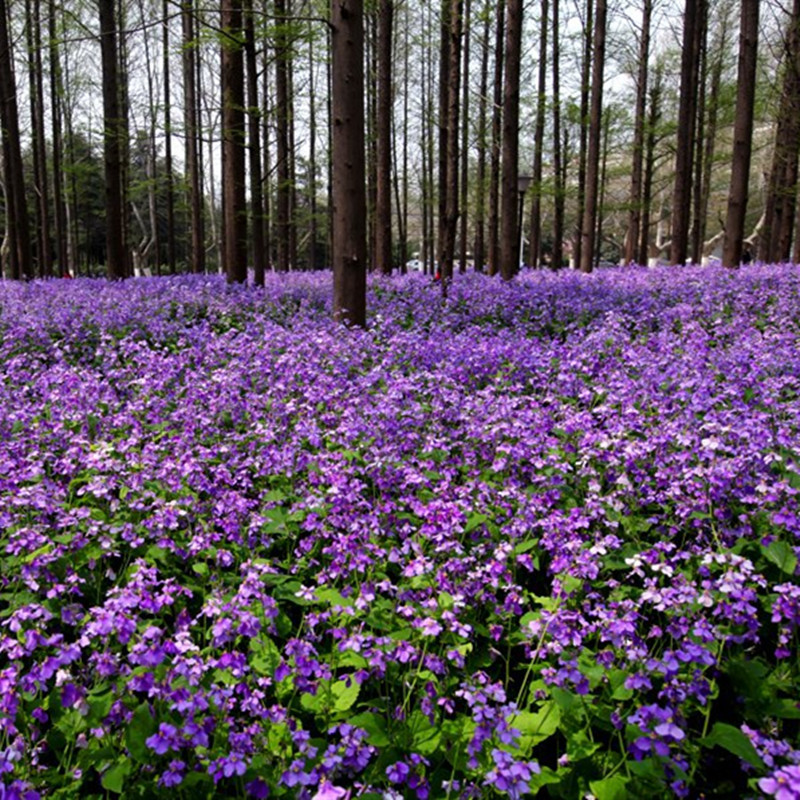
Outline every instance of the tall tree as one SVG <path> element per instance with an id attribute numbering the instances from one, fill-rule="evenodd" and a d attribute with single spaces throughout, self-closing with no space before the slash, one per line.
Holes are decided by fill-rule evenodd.
<path id="1" fill-rule="evenodd" d="M 772 160 L 768 185 L 763 227 L 760 233 L 759 259 L 768 263 L 790 260 L 798 178 L 798 148 L 800 144 L 800 0 L 794 0 L 783 41 L 783 79 Z"/>
<path id="2" fill-rule="evenodd" d="M 521 224 L 518 207 L 519 130 L 520 80 L 522 31 L 523 23 L 523 0 L 507 0 L 505 60 L 505 77 L 503 91 L 503 135 L 501 204 L 502 228 L 500 263 L 501 276 L 505 280 L 511 280 L 518 270 L 519 258 L 519 228 Z"/>
<path id="3" fill-rule="evenodd" d="M 276 133 L 276 170 L 277 176 L 275 222 L 275 232 L 277 243 L 277 267 L 279 271 L 286 272 L 293 266 L 290 262 L 291 256 L 290 239 L 292 197 L 290 153 L 290 101 L 289 82 L 290 48 L 287 13 L 287 0 L 275 0 L 274 8 L 277 27 L 274 34 L 275 57 L 275 111 Z"/>
<path id="4" fill-rule="evenodd" d="M 529 264 L 534 267 L 539 267 L 541 259 L 541 199 L 543 194 L 542 179 L 542 169 L 544 142 L 547 77 L 547 47 L 549 14 L 548 0 L 541 0 L 540 7 L 541 18 L 540 23 L 538 87 L 537 93 L 532 184 L 532 196 L 530 216 L 530 231 Z"/>
<path id="5" fill-rule="evenodd" d="M 196 32 L 194 0 L 183 0 L 181 7 L 183 34 L 183 69 L 185 158 L 187 174 L 188 205 L 190 212 L 190 239 L 189 258 L 191 271 L 197 273 L 205 273 L 205 222 L 203 210 L 203 196 L 200 172 L 201 168 L 199 99 L 197 89 L 198 62 L 197 53 L 198 43 Z"/>
<path id="6" fill-rule="evenodd" d="M 494 51 L 494 77 L 492 129 L 489 198 L 489 211 L 488 230 L 489 238 L 488 249 L 489 275 L 496 275 L 500 269 L 500 191 L 501 169 L 501 150 L 503 127 L 503 85 L 504 63 L 504 44 L 506 5 L 506 0 L 498 0 L 496 11 L 495 44 Z"/>
<path id="7" fill-rule="evenodd" d="M 264 213 L 261 159 L 261 111 L 259 103 L 258 82 L 258 70 L 253 0 L 245 0 L 245 48 L 248 114 L 247 115 L 249 171 L 251 234 L 250 238 L 254 271 L 254 282 L 256 286 L 264 286 L 267 257 L 264 229 Z"/>
<path id="8" fill-rule="evenodd" d="M 733 268 L 739 266 L 743 256 L 744 228 L 748 199 L 748 190 L 752 144 L 758 41 L 759 0 L 742 0 L 741 7 L 738 66 L 737 75 L 737 96 L 731 177 L 722 260 L 723 266 Z"/>
<path id="9" fill-rule="evenodd" d="M 119 68 L 117 40 L 116 0 L 98 0 L 99 9 L 103 87 L 104 139 L 104 157 L 106 192 L 106 266 L 109 279 L 120 279 L 126 276 L 125 252 L 125 243 L 123 173 L 123 154 L 124 121 L 120 101 Z"/>
<path id="10" fill-rule="evenodd" d="M 561 122 L 560 79 L 560 0 L 553 0 L 552 15 L 552 95 L 553 117 L 553 178 L 554 182 L 553 245 L 551 264 L 553 269 L 559 269 L 563 263 L 564 216 L 565 204 L 564 178 L 562 165 Z"/>
<path id="11" fill-rule="evenodd" d="M 460 162 L 460 177 L 459 181 L 460 193 L 459 207 L 460 223 L 459 241 L 460 245 L 459 260 L 459 272 L 466 272 L 468 252 L 468 242 L 467 237 L 469 198 L 469 143 L 470 93 L 469 68 L 471 57 L 470 50 L 472 4 L 471 0 L 465 0 L 464 5 L 462 31 L 463 39 L 461 77 L 462 88 L 461 111 L 461 117 L 463 121 L 461 125 Z"/>
<path id="12" fill-rule="evenodd" d="M 394 0 L 380 0 L 378 7 L 377 58 L 376 149 L 375 264 L 377 271 L 386 276 L 392 272 L 391 175 L 391 141 L 393 94 L 392 89 L 392 40 L 394 9 Z"/>
<path id="13" fill-rule="evenodd" d="M 247 282 L 247 232 L 244 100 L 243 15 L 242 0 L 221 0 L 222 47 L 221 52 L 222 127 L 223 255 L 223 269 L 229 282 Z"/>
<path id="14" fill-rule="evenodd" d="M 7 215 L 7 227 L 10 245 L 11 277 L 15 279 L 33 279 L 33 264 L 30 245 L 29 225 L 25 193 L 24 177 L 21 154 L 16 88 L 13 69 L 13 56 L 8 27 L 8 9 L 5 0 L 0 0 L 0 121 L 2 125 L 2 136 L 6 189 Z"/>
<path id="15" fill-rule="evenodd" d="M 650 223 L 652 203 L 652 189 L 655 171 L 657 129 L 661 119 L 662 112 L 661 108 L 663 89 L 663 63 L 657 62 L 652 84 L 649 93 L 649 104 L 644 159 L 644 173 L 642 199 L 642 213 L 640 237 L 636 259 L 637 263 L 644 265 L 649 261 Z"/>
<path id="16" fill-rule="evenodd" d="M 697 95 L 698 88 L 699 56 L 701 50 L 700 33 L 704 30 L 703 19 L 706 13 L 706 0 L 686 0 L 684 15 L 678 123 L 672 211 L 672 234 L 670 260 L 672 264 L 684 264 L 688 256 L 689 230 L 691 215 L 691 197 L 693 169 Z"/>
<path id="17" fill-rule="evenodd" d="M 582 258 L 582 252 L 583 240 L 581 234 L 585 208 L 586 174 L 589 129 L 590 129 L 589 111 L 591 82 L 593 35 L 594 22 L 593 18 L 594 0 L 586 0 L 586 8 L 585 21 L 583 29 L 583 55 L 581 64 L 579 151 L 578 159 L 576 233 L 574 237 L 574 265 L 579 268 Z"/>
<path id="18" fill-rule="evenodd" d="M 640 33 L 635 108 L 634 135 L 631 176 L 629 217 L 625 243 L 624 264 L 635 262 L 637 249 L 640 238 L 642 207 L 642 187 L 647 97 L 648 89 L 648 68 L 650 53 L 650 31 L 652 15 L 652 0 L 644 0 L 642 12 L 642 21 Z"/>
<path id="19" fill-rule="evenodd" d="M 48 21 L 50 88 L 51 143 L 53 172 L 53 196 L 56 254 L 60 275 L 68 274 L 70 267 L 68 256 L 66 210 L 63 197 L 62 154 L 63 150 L 62 127 L 62 99 L 63 93 L 61 64 L 57 36 L 56 13 L 56 0 L 48 0 Z"/>
<path id="20" fill-rule="evenodd" d="M 581 271 L 587 273 L 592 271 L 595 258 L 595 245 L 598 205 L 598 186 L 603 117 L 602 110 L 605 52 L 607 7 L 606 0 L 597 0 L 594 32 L 592 80 L 588 146 L 587 155 L 585 200 L 581 232 L 581 255 L 579 265 Z"/>
<path id="21" fill-rule="evenodd" d="M 363 0 L 331 0 L 332 114 L 331 119 L 332 129 L 333 273 L 333 313 L 336 320 L 362 327 L 366 326 L 366 225 L 363 49 L 364 43 Z"/>
<path id="22" fill-rule="evenodd" d="M 444 134 L 440 140 L 440 146 L 444 145 L 444 156 L 440 158 L 440 164 L 444 169 L 445 178 L 441 184 L 444 194 L 443 204 L 440 197 L 440 206 L 444 215 L 440 216 L 439 239 L 439 266 L 441 270 L 443 290 L 445 289 L 447 280 L 452 278 L 457 226 L 459 212 L 458 179 L 459 160 L 458 156 L 459 128 L 461 31 L 462 29 L 463 0 L 444 0 L 444 4 L 448 7 L 447 24 L 444 30 L 446 45 L 443 50 L 446 60 L 444 95 L 446 99 L 444 106 Z"/>
<path id="23" fill-rule="evenodd" d="M 38 268 L 39 277 L 52 275 L 52 259 L 50 241 L 49 187 L 48 182 L 45 134 L 43 72 L 41 26 L 41 0 L 26 0 L 26 35 L 29 59 L 29 93 L 30 97 L 32 149 L 34 172 L 34 187 L 37 201 L 36 206 L 36 236 Z"/>
<path id="24" fill-rule="evenodd" d="M 164 123 L 165 157 L 164 165 L 165 173 L 167 252 L 167 265 L 170 273 L 174 274 L 176 270 L 175 194 L 174 187 L 172 149 L 172 107 L 170 67 L 170 21 L 169 0 L 163 0 L 162 11 L 163 19 L 162 42 L 163 69 Z"/>
<path id="25" fill-rule="evenodd" d="M 481 57 L 477 136 L 478 153 L 477 160 L 475 226 L 475 240 L 473 257 L 476 270 L 483 272 L 486 261 L 485 222 L 487 189 L 486 182 L 486 171 L 488 142 L 487 127 L 488 86 L 491 22 L 491 0 L 486 0 L 482 11 L 483 27 L 481 38 Z"/>

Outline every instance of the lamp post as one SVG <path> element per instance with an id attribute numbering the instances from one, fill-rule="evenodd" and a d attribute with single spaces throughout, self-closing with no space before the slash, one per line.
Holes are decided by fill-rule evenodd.
<path id="1" fill-rule="evenodd" d="M 532 177 L 528 175 L 518 175 L 517 182 L 517 187 L 519 200 L 518 217 L 518 236 L 517 265 L 514 270 L 518 270 L 522 262 L 522 253 L 523 249 L 522 245 L 523 227 L 524 197 L 532 181 Z"/>

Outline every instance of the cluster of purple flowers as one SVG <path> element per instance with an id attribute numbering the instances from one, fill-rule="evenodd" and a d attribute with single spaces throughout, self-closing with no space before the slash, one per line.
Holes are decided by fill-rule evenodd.
<path id="1" fill-rule="evenodd" d="M 369 328 L 344 331 L 330 321 L 329 275 L 276 276 L 266 289 L 227 286 L 217 278 L 0 284 L 0 794 L 32 798 L 67 783 L 119 793 L 136 782 L 155 794 L 180 790 L 332 800 L 377 792 L 389 797 L 522 797 L 550 784 L 588 795 L 609 785 L 634 797 L 701 792 L 710 762 L 733 768 L 735 789 L 783 798 L 800 796 L 793 722 L 800 683 L 798 660 L 800 521 L 800 274 L 794 266 L 742 270 L 608 271 L 600 275 L 530 274 L 507 286 L 476 275 L 454 281 L 447 302 L 419 276 L 371 282 Z M 712 735 L 719 708 L 762 760 L 748 763 L 741 746 Z"/>

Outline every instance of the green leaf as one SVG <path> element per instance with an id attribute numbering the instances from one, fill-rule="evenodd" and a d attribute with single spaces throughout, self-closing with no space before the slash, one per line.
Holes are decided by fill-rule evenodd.
<path id="1" fill-rule="evenodd" d="M 112 766 L 103 773 L 101 780 L 102 787 L 115 794 L 122 794 L 125 780 L 131 771 L 131 765 L 130 760 L 123 756 Z"/>
<path id="2" fill-rule="evenodd" d="M 362 729 L 368 733 L 367 742 L 376 747 L 384 747 L 390 744 L 390 739 L 387 733 L 385 718 L 378 714 L 370 712 L 364 712 L 348 719 L 349 724 Z"/>
<path id="3" fill-rule="evenodd" d="M 334 710 L 338 712 L 346 711 L 352 707 L 358 697 L 361 685 L 352 679 L 348 683 L 344 681 L 340 681 L 332 685 L 332 690 L 334 698 Z"/>
<path id="4" fill-rule="evenodd" d="M 599 800 L 624 800 L 628 797 L 627 788 L 627 779 L 621 775 L 615 775 L 605 779 L 590 782 L 590 788 L 594 796 Z"/>
<path id="5" fill-rule="evenodd" d="M 132 758 L 141 763 L 149 763 L 152 759 L 152 753 L 145 743 L 147 738 L 155 733 L 156 723 L 151 714 L 147 703 L 142 703 L 134 712 L 125 734 L 125 744 Z"/>
<path id="6" fill-rule="evenodd" d="M 472 512 L 467 519 L 464 530 L 465 533 L 470 533 L 484 523 L 489 519 L 488 515 L 475 512 Z"/>
<path id="7" fill-rule="evenodd" d="M 548 701 L 541 706 L 537 712 L 524 711 L 511 718 L 510 727 L 519 730 L 521 734 L 520 748 L 529 752 L 531 748 L 557 732 L 561 717 L 560 709 L 554 701 Z"/>
<path id="8" fill-rule="evenodd" d="M 766 769 L 765 765 L 749 738 L 739 729 L 726 723 L 717 722 L 709 735 L 699 740 L 701 745 L 709 748 L 718 746 L 732 753 L 752 766 L 762 770 Z"/>
<path id="9" fill-rule="evenodd" d="M 762 552 L 769 561 L 785 573 L 790 575 L 794 575 L 797 565 L 797 558 L 792 547 L 787 543 L 781 540 L 776 540 L 767 547 L 762 547 Z"/>
<path id="10" fill-rule="evenodd" d="M 432 755 L 437 749 L 441 739 L 441 730 L 437 727 L 431 724 L 427 716 L 420 711 L 415 711 L 410 716 L 408 720 L 408 727 L 412 733 L 412 747 L 414 751 L 422 755 Z"/>

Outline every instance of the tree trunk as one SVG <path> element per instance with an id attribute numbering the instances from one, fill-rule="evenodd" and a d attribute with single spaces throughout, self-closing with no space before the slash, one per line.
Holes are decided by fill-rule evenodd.
<path id="1" fill-rule="evenodd" d="M 375 265 L 378 272 L 388 276 L 392 271 L 391 176 L 391 162 L 392 98 L 392 38 L 394 7 L 394 0 L 380 0 L 378 8 L 377 64 L 376 143 L 375 253 Z"/>
<path id="2" fill-rule="evenodd" d="M 165 171 L 166 217 L 167 251 L 167 267 L 171 275 L 176 273 L 175 202 L 172 150 L 172 128 L 170 63 L 169 14 L 169 0 L 163 0 L 162 12 L 163 16 L 163 49 L 164 109 Z"/>
<path id="3" fill-rule="evenodd" d="M 40 0 L 35 0 L 31 8 L 31 0 L 26 0 L 26 28 L 29 59 L 29 87 L 31 115 L 31 132 L 36 200 L 36 233 L 38 264 L 38 275 L 42 278 L 52 275 L 52 256 L 50 242 L 49 195 L 45 138 L 43 84 L 43 72 L 41 50 L 41 7 Z"/>
<path id="4" fill-rule="evenodd" d="M 700 31 L 704 28 L 702 21 L 705 15 L 705 0 L 686 0 L 684 16 L 679 108 L 672 215 L 672 235 L 670 260 L 673 265 L 685 263 L 688 255 L 689 227 L 691 216 L 691 198 L 693 166 L 700 43 Z"/>
<path id="5" fill-rule="evenodd" d="M 546 101 L 547 55 L 548 19 L 548 0 L 541 0 L 541 20 L 540 39 L 538 51 L 539 65 L 535 128 L 530 220 L 529 264 L 535 268 L 540 266 L 542 245 L 541 240 L 542 163 L 543 158 Z"/>
<path id="6" fill-rule="evenodd" d="M 496 275 L 500 268 L 499 226 L 500 220 L 500 189 L 503 93 L 503 55 L 505 24 L 505 12 L 506 0 L 498 0 L 496 16 L 494 78 L 492 133 L 492 143 L 489 200 L 489 244 L 488 248 L 489 262 L 489 275 Z"/>
<path id="7" fill-rule="evenodd" d="M 470 97 L 469 84 L 470 47 L 471 25 L 471 0 L 465 0 L 462 27 L 463 31 L 462 64 L 461 71 L 462 95 L 460 111 L 463 122 L 461 126 L 460 162 L 460 177 L 459 181 L 460 191 L 459 209 L 460 219 L 460 232 L 459 237 L 460 249 L 458 261 L 460 273 L 466 273 L 468 253 L 468 219 L 469 197 L 468 191 L 469 185 L 469 101 Z"/>
<path id="8" fill-rule="evenodd" d="M 184 125 L 185 129 L 185 157 L 187 176 L 188 203 L 190 214 L 190 236 L 189 259 L 191 272 L 198 273 L 205 273 L 205 237 L 202 188 L 200 174 L 200 157 L 199 148 L 200 130 L 198 109 L 199 105 L 197 90 L 197 58 L 196 51 L 198 44 L 195 33 L 194 0 L 185 0 L 182 4 L 183 46 Z"/>
<path id="9" fill-rule="evenodd" d="M 124 210 L 122 156 L 122 139 L 124 135 L 124 126 L 120 98 L 115 0 L 99 0 L 99 6 L 103 84 L 105 190 L 106 202 L 106 266 L 109 279 L 120 279 L 126 276 L 124 227 L 123 218 Z"/>
<path id="10" fill-rule="evenodd" d="M 502 279 L 510 281 L 518 270 L 520 251 L 520 238 L 519 231 L 521 220 L 517 204 L 519 199 L 517 185 L 519 162 L 519 117 L 521 49 L 523 6 L 522 0 L 507 0 L 505 59 L 505 79 L 503 89 L 503 137 L 501 202 L 502 230 L 500 252 L 500 267 Z"/>
<path id="11" fill-rule="evenodd" d="M 66 214 L 63 197 L 62 153 L 63 149 L 61 100 L 63 93 L 61 66 L 56 35 L 56 13 L 55 0 L 48 0 L 48 21 L 50 84 L 52 152 L 53 168 L 53 198 L 55 229 L 55 240 L 59 274 L 66 275 L 70 267 L 68 257 Z"/>
<path id="12" fill-rule="evenodd" d="M 579 265 L 581 272 L 588 273 L 592 271 L 595 257 L 595 241 L 598 205 L 598 188 L 602 126 L 602 105 L 605 53 L 607 0 L 597 0 L 594 37 L 591 99 L 586 172 L 586 184 L 584 212 L 581 230 L 581 255 Z"/>
<path id="13" fill-rule="evenodd" d="M 261 118 L 258 88 L 258 75 L 253 0 L 245 0 L 245 51 L 248 113 L 247 119 L 249 170 L 250 205 L 252 258 L 254 270 L 254 282 L 256 286 L 264 286 L 266 265 L 266 250 L 264 230 L 263 195 L 261 160 Z"/>
<path id="14" fill-rule="evenodd" d="M 335 320 L 362 327 L 366 326 L 366 214 L 364 133 L 363 0 L 331 0 L 332 86 L 333 234 L 333 311 Z"/>
<path id="15" fill-rule="evenodd" d="M 277 185 L 276 194 L 275 231 L 277 242 L 277 269 L 283 273 L 290 270 L 290 249 L 289 245 L 291 204 L 290 154 L 289 135 L 289 61 L 290 57 L 288 38 L 286 30 L 286 0 L 275 0 L 275 16 L 279 28 L 275 35 L 275 82 L 276 162 Z"/>
<path id="16" fill-rule="evenodd" d="M 644 159 L 644 177 L 642 197 L 642 216 L 640 236 L 636 261 L 643 265 L 647 265 L 649 261 L 649 235 L 652 200 L 652 188 L 655 171 L 655 158 L 656 130 L 661 118 L 661 100 L 663 88 L 663 76 L 661 67 L 657 66 L 652 87 L 650 91 L 650 107 L 648 115 L 647 130 Z"/>
<path id="17" fill-rule="evenodd" d="M 560 15 L 559 0 L 553 0 L 552 15 L 552 68 L 553 106 L 553 152 L 554 198 L 553 248 L 551 259 L 551 268 L 560 269 L 563 265 L 564 212 L 565 196 L 562 161 L 561 131 L 560 82 Z"/>
<path id="18" fill-rule="evenodd" d="M 444 218 L 440 220 L 439 265 L 441 272 L 443 290 L 446 290 L 447 281 L 452 279 L 458 214 L 458 171 L 459 167 L 458 146 L 459 107 L 460 97 L 460 79 L 462 8 L 462 0 L 444 0 L 449 3 L 448 22 L 446 33 L 447 42 L 446 53 L 446 110 L 444 140 L 444 158 L 440 157 L 440 168 L 443 164 L 445 170 L 444 189 L 444 204 L 440 198 L 440 209 L 444 208 Z"/>
<path id="19" fill-rule="evenodd" d="M 744 226 L 747 207 L 752 140 L 758 42 L 759 0 L 742 0 L 737 78 L 737 97 L 731 177 L 722 260 L 723 266 L 730 268 L 738 267 L 743 258 Z"/>
<path id="20" fill-rule="evenodd" d="M 485 227 L 486 205 L 487 119 L 488 93 L 488 77 L 491 23 L 491 0 L 487 0 L 483 8 L 484 24 L 481 41 L 480 91 L 479 96 L 477 145 L 478 149 L 477 160 L 475 227 L 475 240 L 473 258 L 476 271 L 483 272 L 486 263 L 485 250 Z"/>
<path id="21" fill-rule="evenodd" d="M 648 68 L 650 45 L 650 32 L 652 13 L 652 0 L 644 0 L 639 48 L 639 58 L 636 91 L 634 133 L 628 227 L 625 243 L 624 264 L 635 262 L 637 248 L 640 238 L 642 211 L 642 188 L 647 92 Z"/>
<path id="22" fill-rule="evenodd" d="M 585 210 L 586 174 L 588 135 L 590 127 L 589 113 L 590 89 L 590 80 L 592 64 L 593 18 L 593 0 L 586 0 L 586 19 L 583 34 L 584 40 L 583 57 L 581 67 L 580 120 L 578 170 L 576 233 L 574 240 L 574 264 L 576 268 L 581 265 L 583 240 L 581 234 Z"/>
<path id="23" fill-rule="evenodd" d="M 784 40 L 784 72 L 774 149 L 767 193 L 765 216 L 760 236 L 759 258 L 768 263 L 788 261 L 790 257 L 798 179 L 798 147 L 800 143 L 800 0 L 795 0 Z"/>
<path id="24" fill-rule="evenodd" d="M 245 125 L 244 116 L 244 63 L 242 43 L 243 23 L 243 12 L 241 0 L 221 0 L 221 26 L 223 33 L 221 52 L 222 127 L 223 148 L 222 171 L 223 211 L 223 269 L 229 282 L 247 283 L 247 234 Z"/>

